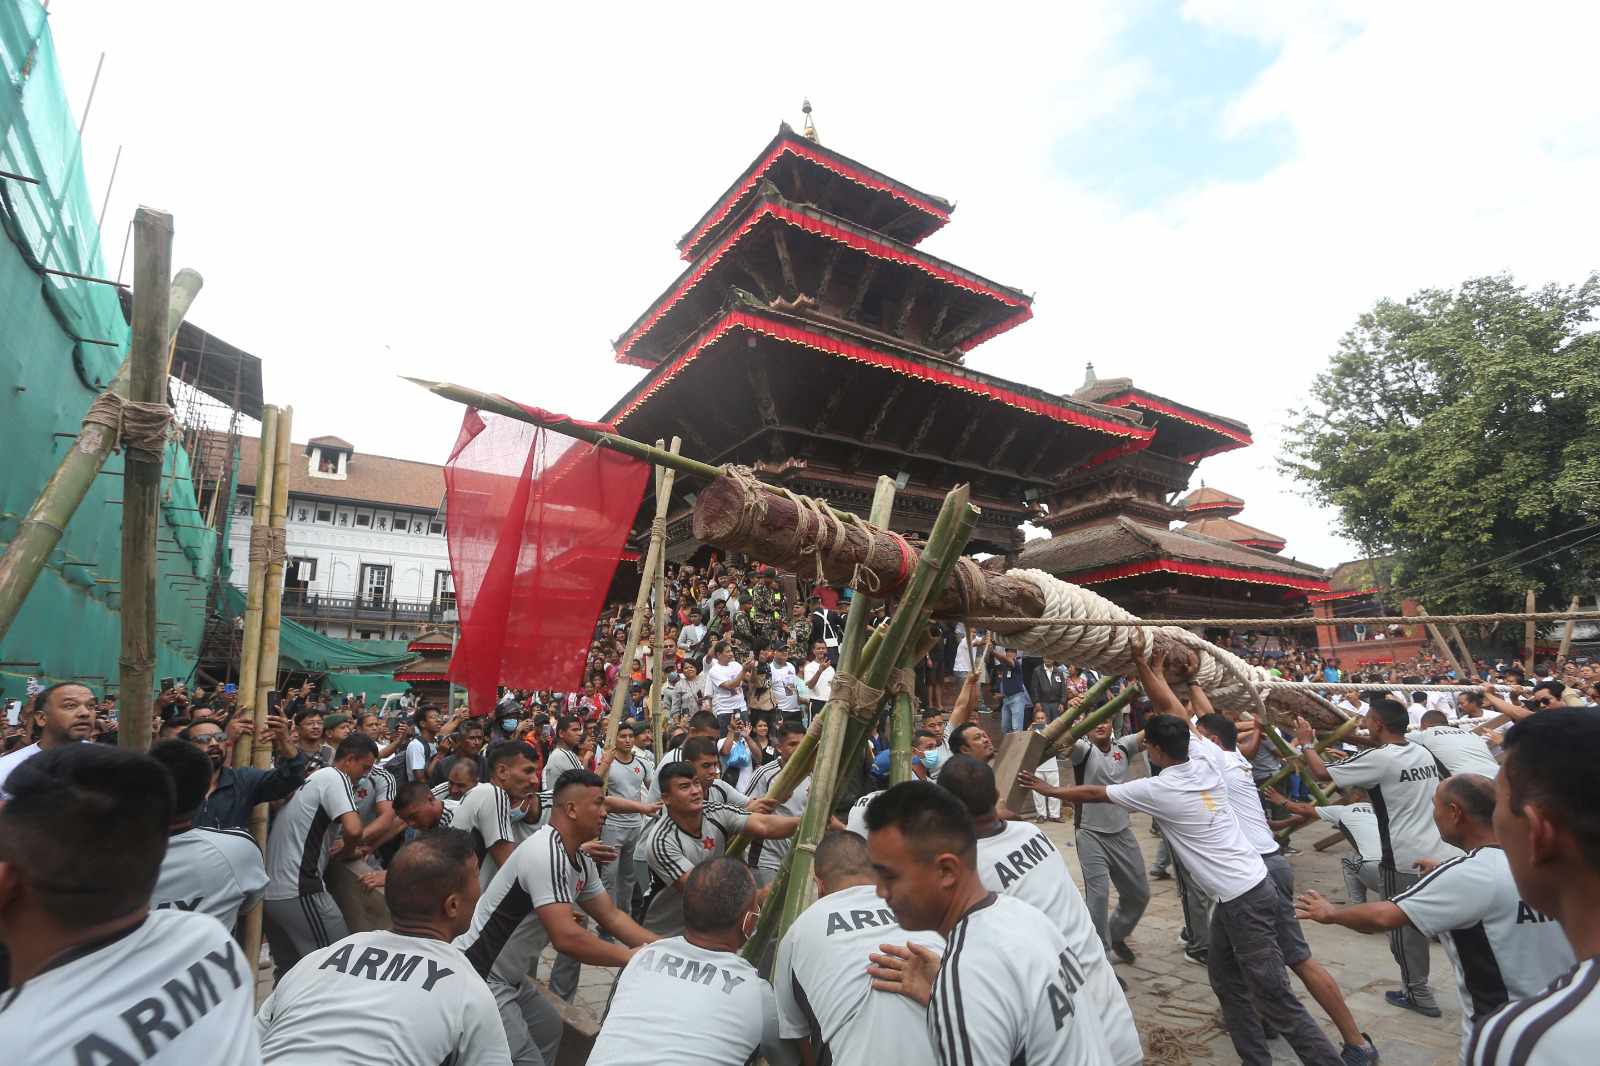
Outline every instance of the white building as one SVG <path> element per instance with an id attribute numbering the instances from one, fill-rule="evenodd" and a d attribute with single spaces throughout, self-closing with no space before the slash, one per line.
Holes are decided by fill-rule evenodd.
<path id="1" fill-rule="evenodd" d="M 443 516 L 444 478 L 442 466 L 372 455 L 357 455 L 352 445 L 336 437 L 319 437 L 292 448 L 287 521 L 284 616 L 331 637 L 349 639 L 412 639 L 428 622 L 442 622 L 455 605 Z M 250 519 L 254 501 L 259 439 L 241 436 L 238 492 L 228 537 L 233 559 L 232 582 L 243 589 L 247 580 Z"/>

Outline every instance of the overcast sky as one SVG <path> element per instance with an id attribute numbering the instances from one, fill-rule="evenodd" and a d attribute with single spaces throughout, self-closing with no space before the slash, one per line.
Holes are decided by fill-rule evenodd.
<path id="1" fill-rule="evenodd" d="M 597 417 L 643 372 L 613 363 L 609 344 L 681 269 L 673 244 L 810 96 L 824 144 L 959 206 L 950 224 L 923 245 L 930 252 L 1036 295 L 1035 320 L 973 351 L 970 366 L 1063 393 L 1081 384 L 1085 366 L 1251 425 L 1257 445 L 1203 462 L 1201 479 L 1247 498 L 1244 520 L 1287 537 L 1287 554 L 1328 566 L 1358 554 L 1274 467 L 1284 421 L 1353 319 L 1376 300 L 1503 270 L 1528 283 L 1573 282 L 1600 264 L 1600 99 L 1592 81 L 1600 6 L 1574 3 L 1298 3 L 1291 0 L 1050 4 L 649 4 L 166 2 L 55 0 L 50 18 L 75 109 L 83 104 L 100 52 L 108 57 L 86 131 L 85 162 L 97 202 L 123 145 L 105 229 L 111 272 L 138 203 L 174 212 L 177 261 L 207 276 L 191 319 L 263 359 L 268 401 L 295 405 L 295 438 L 337 433 L 365 452 L 442 462 L 461 412 L 396 379 L 398 373 L 450 379 L 579 416 Z"/>

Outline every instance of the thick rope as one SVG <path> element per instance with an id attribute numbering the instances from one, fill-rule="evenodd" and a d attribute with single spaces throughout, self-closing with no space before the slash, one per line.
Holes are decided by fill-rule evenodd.
<path id="1" fill-rule="evenodd" d="M 248 560 L 252 563 L 260 562 L 265 564 L 280 563 L 287 559 L 287 529 L 277 529 L 263 525 L 253 525 L 250 530 Z"/>
<path id="2" fill-rule="evenodd" d="M 162 462 L 174 412 L 165 402 L 147 403 L 127 400 L 115 392 L 108 390 L 95 399 L 82 419 L 83 423 L 104 426 L 118 436 L 118 443 L 128 453 L 148 462 L 157 463 Z"/>
<path id="3" fill-rule="evenodd" d="M 846 673 L 838 673 L 833 680 L 830 690 L 830 699 L 842 701 L 847 707 L 851 716 L 866 721 L 871 721 L 876 718 L 877 710 L 883 699 L 884 691 L 867 686 L 861 679 Z"/>
<path id="4" fill-rule="evenodd" d="M 1385 625 L 1407 625 L 1575 620 L 1600 622 L 1600 611 L 1557 611 L 1537 613 L 1519 613 L 1515 612 L 1447 615 L 1333 617 L 1253 618 L 1142 619 L 1110 615 L 1080 618 L 1072 617 L 976 616 L 965 619 L 976 625 L 1062 624 L 1122 627 L 1160 627 L 1164 626 L 1227 628 L 1268 627 L 1311 627 L 1342 624 Z"/>

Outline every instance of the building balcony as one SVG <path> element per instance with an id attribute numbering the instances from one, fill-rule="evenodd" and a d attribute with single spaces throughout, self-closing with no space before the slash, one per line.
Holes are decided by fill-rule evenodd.
<path id="1" fill-rule="evenodd" d="M 331 595 L 290 588 L 285 590 L 282 602 L 282 615 L 302 623 L 340 621 L 412 624 L 451 623 L 455 621 L 456 604 L 453 596 L 431 599 Z"/>

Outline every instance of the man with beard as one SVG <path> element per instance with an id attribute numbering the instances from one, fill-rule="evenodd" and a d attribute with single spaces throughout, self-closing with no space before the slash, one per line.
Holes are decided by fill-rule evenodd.
<path id="1" fill-rule="evenodd" d="M 255 906 L 261 899 L 268 880 L 261 852 L 252 836 L 244 831 L 197 828 L 192 824 L 211 780 L 211 764 L 203 753 L 180 739 L 154 744 L 149 755 L 166 768 L 174 781 L 175 809 L 166 849 L 150 904 L 155 909 L 168 908 L 210 914 L 231 930 L 241 909 Z"/>
<path id="2" fill-rule="evenodd" d="M 0 801 L 6 797 L 5 780 L 16 768 L 29 759 L 52 748 L 89 740 L 94 734 L 97 703 L 93 694 L 86 686 L 73 682 L 65 682 L 48 687 L 37 694 L 32 701 L 31 712 L 39 732 L 37 742 L 0 757 Z"/>
<path id="3" fill-rule="evenodd" d="M 266 720 L 278 760 L 272 769 L 227 766 L 226 733 L 213 722 L 197 722 L 181 732 L 178 738 L 194 745 L 207 755 L 213 770 L 209 791 L 193 822 L 198 827 L 218 829 L 246 829 L 255 805 L 285 798 L 299 788 L 306 776 L 307 758 L 290 740 L 288 721 L 281 716 L 269 714 Z M 241 722 L 235 729 L 247 734 L 253 731 L 253 723 Z"/>

